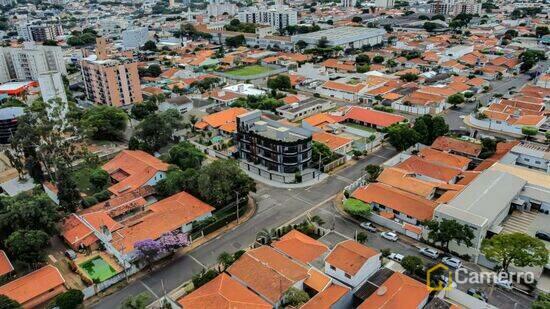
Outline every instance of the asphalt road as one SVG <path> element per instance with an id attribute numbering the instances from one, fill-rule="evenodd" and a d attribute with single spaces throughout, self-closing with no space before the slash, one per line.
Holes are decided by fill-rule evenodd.
<path id="1" fill-rule="evenodd" d="M 232 252 L 249 247 L 255 240 L 255 235 L 264 228 L 270 229 L 287 224 L 310 211 L 323 207 L 328 203 L 350 183 L 364 174 L 364 168 L 369 164 L 380 164 L 396 154 L 395 149 L 387 147 L 371 154 L 361 160 L 353 166 L 343 169 L 332 175 L 320 183 L 310 187 L 298 189 L 280 189 L 258 184 L 258 191 L 253 196 L 257 203 L 258 209 L 255 215 L 248 221 L 230 232 L 223 234 L 199 247 L 189 254 L 176 259 L 161 269 L 153 271 L 141 279 L 137 280 L 120 290 L 102 299 L 91 307 L 108 309 L 117 308 L 124 299 L 130 296 L 145 292 L 149 294 L 151 302 L 163 294 L 172 290 L 191 279 L 192 275 L 198 272 L 203 268 L 215 264 L 217 256 L 224 251 Z"/>

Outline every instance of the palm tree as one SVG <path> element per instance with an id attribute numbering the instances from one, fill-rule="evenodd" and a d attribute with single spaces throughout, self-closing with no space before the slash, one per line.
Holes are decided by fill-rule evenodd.
<path id="1" fill-rule="evenodd" d="M 256 236 L 256 240 L 263 239 L 264 239 L 265 243 L 265 244 L 270 245 L 277 237 L 275 233 L 275 230 L 273 229 L 270 231 L 264 228 L 259 232 L 258 232 Z"/>
<path id="2" fill-rule="evenodd" d="M 218 257 L 217 259 L 218 263 L 224 268 L 220 271 L 224 271 L 235 261 L 234 256 L 224 251 Z"/>
<path id="3" fill-rule="evenodd" d="M 321 226 L 325 224 L 325 222 L 320 216 L 316 215 L 312 217 L 311 217 L 309 221 L 318 225 L 319 226 Z"/>

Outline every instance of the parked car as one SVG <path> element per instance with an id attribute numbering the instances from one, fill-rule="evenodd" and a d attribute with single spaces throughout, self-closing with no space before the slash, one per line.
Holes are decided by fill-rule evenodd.
<path id="1" fill-rule="evenodd" d="M 453 281 L 448 279 L 450 278 L 445 275 L 442 275 L 438 278 L 444 283 L 445 287 L 449 286 L 450 283 L 450 287 L 455 288 L 457 287 L 457 284 Z"/>
<path id="2" fill-rule="evenodd" d="M 456 269 L 458 269 L 462 267 L 462 261 L 457 258 L 451 257 L 444 257 L 443 259 L 442 257 L 442 262 L 446 265 Z"/>
<path id="3" fill-rule="evenodd" d="M 72 260 L 76 259 L 77 257 L 77 256 L 76 252 L 70 249 L 69 249 L 64 252 L 64 253 L 66 257 Z"/>
<path id="4" fill-rule="evenodd" d="M 499 279 L 497 278 L 494 283 L 497 286 L 507 290 L 512 290 L 513 288 L 512 282 L 510 280 L 504 279 Z"/>
<path id="5" fill-rule="evenodd" d="M 390 259 L 398 262 L 401 263 L 404 257 L 403 255 L 396 253 L 392 253 L 387 257 Z"/>
<path id="6" fill-rule="evenodd" d="M 384 238 L 391 241 L 397 241 L 398 239 L 398 237 L 396 233 L 394 232 L 382 232 L 380 235 Z"/>
<path id="7" fill-rule="evenodd" d="M 535 237 L 546 241 L 550 241 L 550 234 L 549 232 L 541 231 L 537 231 L 535 235 Z"/>
<path id="8" fill-rule="evenodd" d="M 422 248 L 418 251 L 422 254 L 426 256 L 431 258 L 436 259 L 439 257 L 439 252 L 434 249 L 430 248 Z"/>
<path id="9" fill-rule="evenodd" d="M 471 288 L 467 290 L 467 294 L 479 299 L 485 302 L 487 302 L 488 298 L 485 292 L 478 290 L 474 288 Z"/>
<path id="10" fill-rule="evenodd" d="M 363 228 L 370 232 L 376 233 L 378 230 L 372 223 L 368 222 L 363 222 L 359 225 Z"/>

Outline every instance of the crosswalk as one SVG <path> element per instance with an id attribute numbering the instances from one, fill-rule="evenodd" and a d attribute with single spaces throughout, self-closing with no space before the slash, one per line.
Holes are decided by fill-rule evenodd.
<path id="1" fill-rule="evenodd" d="M 537 213 L 533 212 L 521 211 L 515 211 L 506 220 L 503 225 L 503 233 L 512 233 L 516 232 L 527 233 L 529 229 L 529 227 L 533 221 L 537 217 Z"/>

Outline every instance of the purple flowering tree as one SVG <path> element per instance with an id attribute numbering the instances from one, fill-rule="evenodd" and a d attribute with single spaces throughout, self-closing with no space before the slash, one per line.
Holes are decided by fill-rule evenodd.
<path id="1" fill-rule="evenodd" d="M 179 233 L 175 234 L 171 233 L 166 233 L 160 237 L 158 241 L 165 251 L 173 251 L 181 247 L 188 246 L 189 242 L 188 235 L 183 233 Z"/>
<path id="2" fill-rule="evenodd" d="M 139 241 L 134 244 L 134 247 L 139 257 L 146 260 L 150 268 L 152 268 L 152 262 L 158 255 L 164 251 L 164 248 L 159 241 L 154 240 L 150 239 L 144 239 L 146 240 Z"/>

